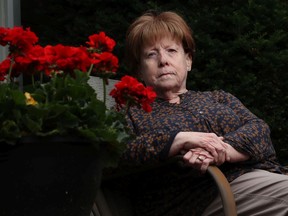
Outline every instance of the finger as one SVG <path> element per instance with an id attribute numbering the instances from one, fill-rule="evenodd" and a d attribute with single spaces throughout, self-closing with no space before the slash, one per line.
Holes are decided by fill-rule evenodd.
<path id="1" fill-rule="evenodd" d="M 218 150 L 220 150 L 224 148 L 225 149 L 226 147 L 225 146 L 224 137 L 220 136 L 219 137 L 215 134 L 210 134 L 210 135 L 207 141 L 208 142 L 212 145 Z"/>
<path id="2" fill-rule="evenodd" d="M 225 150 L 221 150 L 218 154 L 219 155 L 218 160 L 216 163 L 216 165 L 220 165 L 224 163 L 226 160 L 226 151 Z"/>
<path id="3" fill-rule="evenodd" d="M 200 170 L 202 174 L 206 173 L 206 172 L 208 168 L 208 167 L 212 161 L 211 160 L 210 158 L 205 158 L 207 159 L 203 160 L 201 165 Z"/>
<path id="4" fill-rule="evenodd" d="M 193 165 L 194 164 L 201 164 L 203 159 L 204 158 L 200 158 L 199 160 L 199 154 L 193 154 L 189 161 L 189 163 Z"/>
<path id="5" fill-rule="evenodd" d="M 226 151 L 225 154 L 225 161 L 230 162 L 231 162 L 231 158 L 228 151 Z"/>
<path id="6" fill-rule="evenodd" d="M 189 151 L 185 153 L 183 157 L 184 162 L 185 161 L 189 161 L 189 160 L 191 157 L 193 153 L 194 152 Z"/>
<path id="7" fill-rule="evenodd" d="M 221 150 L 226 149 L 226 144 L 221 138 L 220 140 L 218 136 L 217 139 L 213 140 L 213 144 L 212 142 L 213 146 L 217 149 L 215 150 Z"/>
<path id="8" fill-rule="evenodd" d="M 204 156 L 206 158 L 214 159 L 213 158 L 213 157 L 208 151 L 204 150 L 201 151 L 197 154 Z"/>
<path id="9" fill-rule="evenodd" d="M 228 148 L 228 144 L 223 141 L 221 141 L 221 146 L 224 147 L 222 148 L 226 150 Z"/>
<path id="10" fill-rule="evenodd" d="M 194 163 L 199 163 L 199 161 L 197 161 L 198 154 L 193 153 L 192 151 L 189 151 L 183 156 L 184 162 L 190 166 L 196 164 Z"/>
<path id="11" fill-rule="evenodd" d="M 218 157 L 218 154 L 216 149 L 215 146 L 209 143 L 202 148 L 204 149 L 210 153 L 213 157 Z"/>
<path id="12" fill-rule="evenodd" d="M 210 146 L 210 151 L 208 148 L 207 150 L 213 157 L 215 161 L 216 164 L 218 161 L 218 157 L 219 157 L 218 153 L 214 147 Z"/>
<path id="13" fill-rule="evenodd" d="M 201 161 L 204 161 L 206 159 L 205 155 L 198 155 L 197 159 Z"/>

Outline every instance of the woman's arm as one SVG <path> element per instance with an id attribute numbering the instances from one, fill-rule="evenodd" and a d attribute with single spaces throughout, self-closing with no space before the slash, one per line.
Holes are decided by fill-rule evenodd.
<path id="1" fill-rule="evenodd" d="M 126 116 L 127 123 L 132 133 L 133 139 L 127 143 L 127 148 L 123 155 L 123 159 L 126 161 L 132 161 L 138 163 L 148 163 L 152 161 L 160 161 L 168 157 L 170 148 L 171 148 L 173 141 L 175 137 L 179 131 L 156 130 L 149 128 L 146 130 L 139 130 L 139 125 L 143 125 L 143 122 L 147 116 L 141 114 L 141 111 L 136 110 L 130 110 L 130 114 Z"/>
<path id="2" fill-rule="evenodd" d="M 239 99 L 232 95 L 223 91 L 215 91 L 214 95 L 218 102 L 223 104 L 233 110 L 233 111 L 239 118 L 242 124 L 238 129 L 232 132 L 227 133 L 223 135 L 224 140 L 223 141 L 231 146 L 227 151 L 231 155 L 238 153 L 237 152 L 241 153 L 252 160 L 259 161 L 266 159 L 270 157 L 275 157 L 275 151 L 271 141 L 270 134 L 270 130 L 267 124 L 261 119 L 260 119 L 251 112 L 241 103 Z M 238 162 L 237 157 L 231 156 L 231 162 Z"/>

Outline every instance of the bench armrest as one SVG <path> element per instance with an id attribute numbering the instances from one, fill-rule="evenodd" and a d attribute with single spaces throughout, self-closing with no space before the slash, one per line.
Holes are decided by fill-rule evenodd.
<path id="1" fill-rule="evenodd" d="M 210 165 L 208 168 L 208 172 L 212 177 L 216 184 L 222 200 L 222 202 L 224 213 L 225 216 L 237 216 L 236 204 L 235 203 L 234 196 L 231 189 L 230 185 L 226 178 L 220 169 L 216 166 Z"/>

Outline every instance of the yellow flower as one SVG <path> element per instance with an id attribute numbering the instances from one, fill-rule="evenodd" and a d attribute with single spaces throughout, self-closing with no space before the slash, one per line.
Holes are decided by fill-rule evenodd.
<path id="1" fill-rule="evenodd" d="M 26 98 L 26 105 L 33 105 L 33 106 L 38 104 L 37 101 L 35 101 L 33 97 L 32 97 L 30 93 L 26 92 L 24 93 L 26 94 L 24 94 Z"/>

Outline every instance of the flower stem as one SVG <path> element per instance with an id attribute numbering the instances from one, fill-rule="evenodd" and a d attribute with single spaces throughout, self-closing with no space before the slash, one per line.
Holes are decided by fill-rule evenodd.
<path id="1" fill-rule="evenodd" d="M 32 75 L 31 78 L 32 86 L 35 87 L 35 82 L 34 75 Z"/>
<path id="2" fill-rule="evenodd" d="M 106 83 L 105 78 L 102 78 L 103 88 L 103 101 L 106 106 Z"/>
<path id="3" fill-rule="evenodd" d="M 89 77 L 91 73 L 94 65 L 95 64 L 91 64 L 89 69 L 87 73 L 88 73 L 88 75 Z"/>
<path id="4" fill-rule="evenodd" d="M 11 62 L 8 73 L 7 81 L 9 84 L 12 80 L 11 73 L 12 75 L 12 70 L 14 62 L 13 58 L 12 60 L 11 58 Z"/>
<path id="5" fill-rule="evenodd" d="M 45 72 L 41 72 L 40 75 L 40 84 L 44 83 L 43 82 L 43 75 L 44 77 L 43 73 Z"/>

